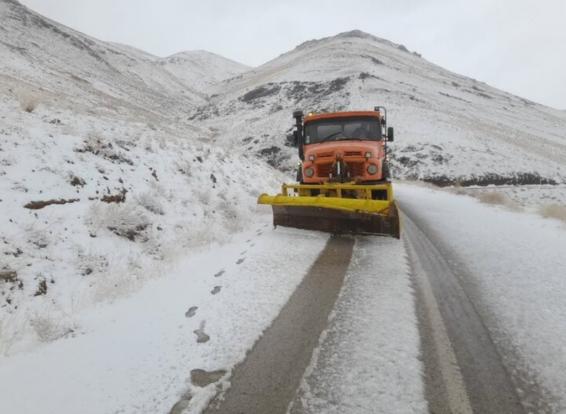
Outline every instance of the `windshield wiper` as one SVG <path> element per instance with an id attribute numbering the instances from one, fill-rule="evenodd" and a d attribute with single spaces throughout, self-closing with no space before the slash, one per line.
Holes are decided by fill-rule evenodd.
<path id="1" fill-rule="evenodd" d="M 319 142 L 319 143 L 327 141 L 331 138 L 338 136 L 336 135 L 342 134 L 342 131 L 340 131 L 335 133 L 334 133 L 328 136 L 327 136 L 320 141 Z"/>

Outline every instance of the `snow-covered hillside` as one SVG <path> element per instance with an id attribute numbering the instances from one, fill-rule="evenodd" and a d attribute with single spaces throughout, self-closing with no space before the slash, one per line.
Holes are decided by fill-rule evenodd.
<path id="1" fill-rule="evenodd" d="M 266 164 L 210 144 L 210 132 L 186 121 L 186 111 L 205 100 L 205 94 L 187 83 L 190 77 L 179 78 L 160 63 L 164 60 L 126 46 L 109 44 L 92 39 L 36 14 L 14 1 L 0 0 L 0 229 L 0 353 L 10 352 L 74 333 L 73 315 L 96 302 L 121 296 L 137 288 L 147 279 L 159 276 L 174 258 L 200 245 L 226 240 L 235 232 L 247 228 L 254 219 L 255 202 L 259 192 L 275 188 L 282 179 Z M 197 62 L 220 66 L 210 74 L 215 80 L 232 75 L 241 67 L 234 63 L 223 71 L 219 62 L 225 63 L 226 59 L 196 52 Z M 186 60 L 177 64 L 177 71 L 193 69 L 189 53 Z"/>
<path id="2" fill-rule="evenodd" d="M 389 111 L 389 121 L 397 130 L 397 141 L 392 147 L 392 161 L 397 177 L 430 180 L 441 184 L 459 181 L 464 183 L 483 182 L 518 182 L 563 181 L 566 177 L 566 119 L 564 112 L 546 107 L 496 89 L 483 83 L 442 69 L 404 47 L 359 31 L 353 31 L 328 38 L 306 42 L 289 52 L 239 77 L 221 82 L 216 89 L 217 96 L 208 103 L 194 110 L 192 120 L 223 129 L 216 139 L 226 145 L 244 149 L 263 156 L 273 164 L 292 169 L 296 162 L 295 150 L 284 146 L 284 137 L 292 125 L 291 111 L 298 108 L 308 111 L 355 109 L 370 109 L 377 105 L 385 105 Z"/>
<path id="3" fill-rule="evenodd" d="M 206 101 L 206 88 L 211 84 L 233 76 L 244 71 L 247 67 L 214 54 L 200 51 L 182 53 L 166 58 L 160 58 L 127 46 L 99 41 L 61 25 L 35 13 L 14 0 L 1 0 L 0 5 L 1 24 L 0 29 L 0 78 L 19 94 L 34 94 L 38 99 L 51 102 L 55 105 L 113 115 L 132 115 L 128 112 L 136 111 L 148 119 L 163 117 L 173 118 L 178 123 L 184 121 L 187 110 Z"/>

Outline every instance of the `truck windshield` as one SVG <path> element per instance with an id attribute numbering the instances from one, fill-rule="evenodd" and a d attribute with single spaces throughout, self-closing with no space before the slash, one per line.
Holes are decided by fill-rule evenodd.
<path id="1" fill-rule="evenodd" d="M 314 121 L 305 125 L 305 144 L 311 144 L 329 141 L 350 140 L 382 140 L 382 135 L 381 126 L 378 119 L 366 118 L 344 118 L 342 119 L 333 119 Z"/>

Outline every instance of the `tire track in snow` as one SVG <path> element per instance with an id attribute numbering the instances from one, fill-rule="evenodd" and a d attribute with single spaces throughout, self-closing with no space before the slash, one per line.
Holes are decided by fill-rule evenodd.
<path id="1" fill-rule="evenodd" d="M 419 315 L 422 340 L 424 346 L 432 342 L 433 355 L 425 351 L 424 358 L 426 362 L 429 380 L 428 389 L 428 400 L 431 412 L 435 413 L 446 412 L 465 414 L 473 413 L 464 382 L 453 347 L 450 340 L 431 286 L 424 269 L 418 260 L 416 250 L 410 238 L 405 236 L 404 241 L 410 258 L 418 292 L 418 301 L 423 312 Z M 439 396 L 433 389 L 443 388 L 444 396 Z M 422 325 L 430 329 L 428 332 Z"/>
<path id="2" fill-rule="evenodd" d="M 313 350 L 318 344 L 320 335 L 327 325 L 328 316 L 332 309 L 340 291 L 352 254 L 354 239 L 345 237 L 332 237 L 303 280 L 272 324 L 256 343 L 243 362 L 234 368 L 230 380 L 231 386 L 223 395 L 213 401 L 204 413 L 285 413 L 290 402 L 294 397 L 305 370 L 310 362 Z"/>
<path id="3" fill-rule="evenodd" d="M 432 411 L 437 412 L 497 414 L 504 413 L 526 413 L 512 380 L 481 318 L 446 259 L 429 239 L 407 215 L 403 213 L 403 221 L 405 232 L 404 238 L 409 250 L 418 291 L 418 300 L 421 310 L 421 332 L 427 378 L 427 394 Z"/>

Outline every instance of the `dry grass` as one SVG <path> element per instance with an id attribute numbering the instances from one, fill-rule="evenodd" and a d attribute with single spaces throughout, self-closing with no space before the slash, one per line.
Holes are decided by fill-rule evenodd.
<path id="1" fill-rule="evenodd" d="M 483 203 L 487 204 L 500 205 L 505 205 L 511 201 L 506 195 L 501 193 L 491 191 L 489 192 L 483 192 L 479 193 L 476 197 Z"/>
<path id="2" fill-rule="evenodd" d="M 566 206 L 558 204 L 550 204 L 540 207 L 539 212 L 543 217 L 548 218 L 556 219 L 561 221 L 566 222 Z"/>
<path id="3" fill-rule="evenodd" d="M 483 192 L 484 191 L 474 194 L 479 201 L 486 204 L 503 206 L 511 210 L 516 211 L 520 210 L 520 206 L 505 194 L 500 192 L 493 191 L 489 191 Z"/>

